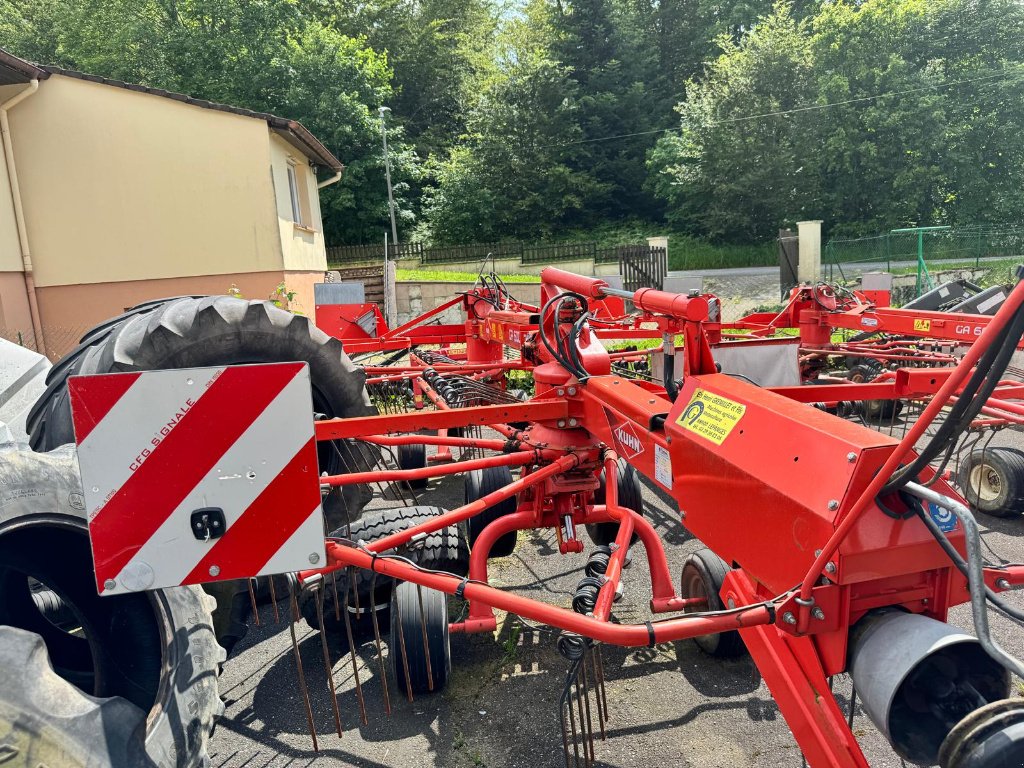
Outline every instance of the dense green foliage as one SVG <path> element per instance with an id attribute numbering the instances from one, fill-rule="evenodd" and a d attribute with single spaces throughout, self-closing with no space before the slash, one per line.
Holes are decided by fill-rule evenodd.
<path id="1" fill-rule="evenodd" d="M 765 242 L 798 219 L 822 218 L 833 233 L 857 235 L 901 226 L 1018 221 L 1024 214 L 1024 5 L 1020 0 L 738 0 L 522 0 L 505 5 L 493 0 L 36 0 L 0 0 L 0 46 L 26 58 L 287 116 L 304 122 L 347 166 L 342 183 L 323 190 L 322 204 L 329 243 L 377 242 L 388 223 L 378 106 L 391 107 L 388 130 L 401 236 L 445 243 L 522 239 L 606 239 L 602 232 L 675 232 L 695 254 L 706 240 L 738 244 Z M 762 249 L 731 248 L 726 263 L 764 260 Z"/>
<path id="2" fill-rule="evenodd" d="M 739 42 L 723 41 L 724 53 L 709 68 L 706 76 L 690 84 L 686 101 L 678 106 L 682 131 L 662 138 L 649 160 L 657 189 L 669 202 L 669 217 L 678 226 L 707 237 L 743 241 L 772 235 L 778 226 L 798 218 L 826 220 L 835 233 L 877 232 L 903 226 L 1017 221 L 1024 212 L 1024 46 L 1024 5 L 1014 0 L 868 0 L 862 3 L 826 3 L 817 14 L 800 20 L 783 4 Z"/>

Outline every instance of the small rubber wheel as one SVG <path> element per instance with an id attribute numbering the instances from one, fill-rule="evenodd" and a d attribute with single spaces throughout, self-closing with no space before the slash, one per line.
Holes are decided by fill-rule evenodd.
<path id="1" fill-rule="evenodd" d="M 447 594 L 410 582 L 400 582 L 395 585 L 391 606 L 391 627 L 389 652 L 399 689 L 404 694 L 420 695 L 440 692 L 446 687 L 451 667 Z"/>
<path id="2" fill-rule="evenodd" d="M 633 466 L 620 458 L 618 462 L 618 498 L 620 505 L 628 508 L 641 515 L 645 514 L 642 494 L 642 487 L 639 476 Z M 588 524 L 586 528 L 588 535 L 595 545 L 608 545 L 614 542 L 618 532 L 619 527 L 618 523 L 612 522 Z M 605 473 L 603 469 L 600 476 L 601 487 L 594 493 L 594 505 L 603 505 L 605 501 Z M 631 540 L 631 544 L 638 540 L 638 535 L 634 534 Z"/>
<path id="3" fill-rule="evenodd" d="M 425 468 L 427 464 L 426 455 L 426 446 L 422 444 L 415 444 L 411 445 L 399 445 L 397 459 L 400 468 L 404 470 Z M 422 489 L 427 487 L 428 481 L 426 478 L 408 481 L 410 486 L 415 489 Z"/>
<path id="4" fill-rule="evenodd" d="M 465 477 L 465 503 L 469 504 L 512 483 L 513 479 L 510 468 L 506 466 L 501 466 L 469 471 Z M 518 505 L 516 497 L 511 497 L 486 509 L 479 514 L 468 519 L 467 524 L 468 539 L 471 547 L 489 524 L 500 517 L 516 512 Z M 517 543 L 518 531 L 511 531 L 496 540 L 489 553 L 489 557 L 505 557 L 512 554 Z"/>
<path id="5" fill-rule="evenodd" d="M 683 598 L 703 597 L 707 599 L 707 605 L 687 608 L 685 613 L 698 613 L 725 610 L 720 597 L 720 593 L 724 579 L 729 569 L 724 561 L 709 549 L 704 548 L 688 556 L 683 566 L 681 575 L 680 594 Z M 732 631 L 695 637 L 694 641 L 705 652 L 713 656 L 725 658 L 738 657 L 747 651 L 738 631 Z"/>
<path id="6" fill-rule="evenodd" d="M 356 568 L 351 571 L 355 592 L 349 582 L 350 573 L 344 569 L 335 572 L 336 585 L 329 580 L 323 587 L 323 627 L 320 626 L 316 600 L 320 599 L 316 593 L 304 590 L 298 595 L 299 609 L 309 626 L 315 629 L 323 629 L 347 642 L 347 633 L 343 616 L 340 621 L 336 618 L 335 595 L 339 601 L 338 616 L 344 606 L 347 593 L 349 615 L 354 640 L 358 643 L 372 635 L 372 621 L 367 608 L 376 605 L 380 632 L 386 631 L 394 581 L 391 577 Z M 468 573 L 470 556 L 468 544 L 459 526 L 451 525 L 398 548 L 396 553 L 423 567 L 463 576 Z M 443 509 L 430 506 L 415 506 L 371 511 L 349 526 L 332 532 L 330 536 L 371 542 L 430 520 L 444 513 Z M 357 599 L 359 608 L 358 617 L 356 610 Z"/>
<path id="7" fill-rule="evenodd" d="M 977 510 L 996 517 L 1011 517 L 1024 514 L 1024 452 L 1013 448 L 998 447 L 973 450 L 959 468 L 959 484 L 967 501 Z"/>
<path id="8" fill-rule="evenodd" d="M 972 712 L 954 726 L 940 747 L 938 761 L 941 768 L 1006 768 L 1024 765 L 1024 702 L 1018 699 L 1006 699 L 990 703 Z"/>
<path id="9" fill-rule="evenodd" d="M 860 410 L 866 419 L 875 421 L 895 419 L 903 410 L 903 402 L 899 400 L 877 399 L 859 401 Z M 850 367 L 846 378 L 852 383 L 868 383 L 874 380 L 883 371 L 877 363 L 869 362 L 862 362 Z"/>

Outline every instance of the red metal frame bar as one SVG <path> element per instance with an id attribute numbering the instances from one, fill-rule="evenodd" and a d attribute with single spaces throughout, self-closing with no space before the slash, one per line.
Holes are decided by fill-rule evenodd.
<path id="1" fill-rule="evenodd" d="M 421 570 L 404 562 L 375 556 L 372 552 L 328 541 L 327 555 L 334 565 L 332 570 L 350 565 L 415 583 L 450 594 L 456 594 L 460 589 L 464 597 L 522 617 L 604 642 L 629 647 L 641 647 L 770 623 L 774 620 L 774 611 L 763 605 L 755 605 L 724 614 L 704 616 L 696 615 L 639 625 L 616 624 L 520 596 L 471 580 Z"/>
<path id="2" fill-rule="evenodd" d="M 374 435 L 362 437 L 362 441 L 385 446 L 418 445 L 428 445 L 473 448 L 488 450 L 501 451 L 508 445 L 507 441 L 496 439 L 456 437 L 448 436 L 415 434 L 417 435 L 400 435 L 396 436 Z"/>
<path id="3" fill-rule="evenodd" d="M 952 370 L 934 398 L 928 403 L 920 417 L 910 428 L 902 440 L 854 503 L 846 516 L 837 527 L 810 567 L 800 586 L 800 598 L 807 603 L 799 604 L 797 629 L 800 633 L 806 632 L 810 621 L 811 608 L 813 604 L 810 600 L 813 586 L 840 545 L 847 537 L 860 517 L 913 449 L 930 424 L 972 372 L 981 356 L 1024 303 L 1024 282 L 1017 285 L 1007 298 L 997 314 L 987 326 L 975 344 L 971 346 L 958 367 Z"/>
<path id="4" fill-rule="evenodd" d="M 418 411 L 409 413 L 324 420 L 315 423 L 316 440 L 320 441 L 362 437 L 368 434 L 414 433 L 423 429 L 431 430 L 474 425 L 498 425 L 511 422 L 556 420 L 568 416 L 568 403 L 562 399 L 545 399 L 518 404 L 477 406 L 466 408 L 431 411 Z"/>
<path id="5" fill-rule="evenodd" d="M 439 466 L 400 470 L 390 470 L 350 473 L 320 477 L 321 485 L 336 487 L 377 482 L 395 482 L 427 479 L 444 475 L 458 474 L 472 470 L 503 466 L 521 466 L 538 461 L 540 451 L 521 451 L 514 453 L 461 461 Z"/>

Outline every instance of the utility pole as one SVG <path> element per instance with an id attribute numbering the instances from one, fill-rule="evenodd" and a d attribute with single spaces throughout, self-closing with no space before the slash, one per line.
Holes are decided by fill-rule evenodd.
<path id="1" fill-rule="evenodd" d="M 387 142 L 386 123 L 386 114 L 391 112 L 390 108 L 382 105 L 378 110 L 380 115 L 386 177 L 389 205 L 391 227 L 392 241 L 394 246 L 398 246 L 398 240 L 396 218 L 396 211 L 391 178 L 390 159 Z"/>

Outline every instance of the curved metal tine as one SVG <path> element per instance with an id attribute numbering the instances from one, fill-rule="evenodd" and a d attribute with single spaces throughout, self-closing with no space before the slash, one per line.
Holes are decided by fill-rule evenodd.
<path id="1" fill-rule="evenodd" d="M 303 698 L 309 730 L 312 740 L 314 752 L 319 752 L 318 741 L 313 716 L 310 698 L 305 676 L 300 652 L 298 647 L 295 629 L 295 621 L 290 621 L 289 630 L 293 653 L 297 670 L 298 679 Z M 291 604 L 296 604 L 293 582 L 289 581 L 289 600 Z"/>
<path id="2" fill-rule="evenodd" d="M 852 732 L 856 706 L 856 688 L 853 686 L 851 678 L 851 693 L 850 706 L 847 723 L 848 723 L 848 727 Z"/>
<path id="3" fill-rule="evenodd" d="M 346 591 L 343 613 L 347 637 L 349 643 L 350 655 L 353 671 L 353 677 L 355 685 L 355 690 L 360 710 L 362 725 L 368 725 L 365 703 L 359 676 L 357 657 L 351 623 L 349 608 L 349 592 L 356 589 L 351 565 L 348 570 L 348 577 L 349 587 Z"/>
<path id="4" fill-rule="evenodd" d="M 342 737 L 343 733 L 335 683 L 333 675 L 333 665 L 330 658 L 324 625 L 324 618 L 323 605 L 324 595 L 323 582 L 317 587 L 317 594 L 315 598 L 321 645 L 332 706 L 338 736 Z"/>
<path id="5" fill-rule="evenodd" d="M 589 698 L 589 685 L 587 665 L 587 652 L 584 647 L 584 654 L 582 659 L 580 681 L 586 716 L 586 730 L 589 747 L 589 752 L 591 763 L 595 762 L 592 715 Z"/>
<path id="6" fill-rule="evenodd" d="M 409 665 L 406 644 L 404 626 L 402 622 L 401 605 L 400 601 L 396 599 L 392 602 L 396 614 L 395 619 L 398 630 L 399 642 L 399 646 L 404 673 L 405 684 L 407 698 L 410 703 L 414 700 L 412 690 Z M 389 650 L 393 653 L 393 648 Z"/>
<path id="7" fill-rule="evenodd" d="M 387 676 L 387 672 L 382 650 L 382 645 L 377 614 L 377 605 L 372 601 L 370 608 L 372 625 L 374 633 L 377 655 L 380 668 L 380 676 L 386 714 L 390 716 L 392 711 L 391 707 Z M 370 595 L 376 596 L 376 582 L 377 574 L 375 570 L 371 575 Z"/>
<path id="8" fill-rule="evenodd" d="M 594 651 L 585 648 L 584 653 L 584 666 L 586 666 L 588 656 L 593 667 L 594 679 L 593 687 L 598 719 L 601 735 L 603 741 L 607 740 L 605 725 L 605 715 L 603 707 L 601 687 L 602 689 L 602 684 L 599 680 L 596 657 L 596 646 Z"/>
<path id="9" fill-rule="evenodd" d="M 275 580 L 273 575 L 268 576 L 271 603 L 273 608 L 274 620 L 275 624 L 280 623 L 280 617 L 278 607 L 275 585 Z"/>
<path id="10" fill-rule="evenodd" d="M 331 582 L 334 600 L 334 612 L 336 621 L 341 621 L 340 610 L 340 603 L 337 585 L 337 571 L 333 571 L 331 574 Z"/>
<path id="11" fill-rule="evenodd" d="M 592 762 L 591 749 L 588 749 L 588 742 L 592 748 L 592 739 L 586 722 L 584 719 L 583 704 L 580 692 L 580 676 L 578 668 L 577 673 L 574 683 L 576 704 L 578 712 L 582 745 L 584 757 L 584 764 L 585 768 L 591 768 Z"/>
<path id="12" fill-rule="evenodd" d="M 600 688 L 600 693 L 603 704 L 604 716 L 606 721 L 610 721 L 610 716 L 606 694 L 605 681 L 605 677 L 603 665 L 603 657 L 600 643 L 594 647 L 595 661 Z"/>
<path id="13" fill-rule="evenodd" d="M 428 688 L 431 693 L 434 689 L 434 681 L 430 656 L 430 651 L 428 634 L 426 624 L 425 611 L 424 611 L 421 585 L 417 584 L 417 594 L 422 638 L 428 678 Z"/>
<path id="14" fill-rule="evenodd" d="M 257 606 L 255 593 L 253 585 L 253 578 L 246 579 L 251 604 L 251 608 L 254 619 L 254 625 L 258 627 L 261 625 L 260 618 Z"/>
<path id="15" fill-rule="evenodd" d="M 573 683 L 578 675 L 579 659 L 570 663 L 563 689 L 559 699 L 559 715 L 562 733 L 566 768 L 569 768 L 569 753 L 565 723 L 565 715 L 568 711 L 571 733 L 571 743 L 573 748 L 574 758 L 573 765 L 578 767 L 580 763 L 579 749 L 572 696 Z"/>

